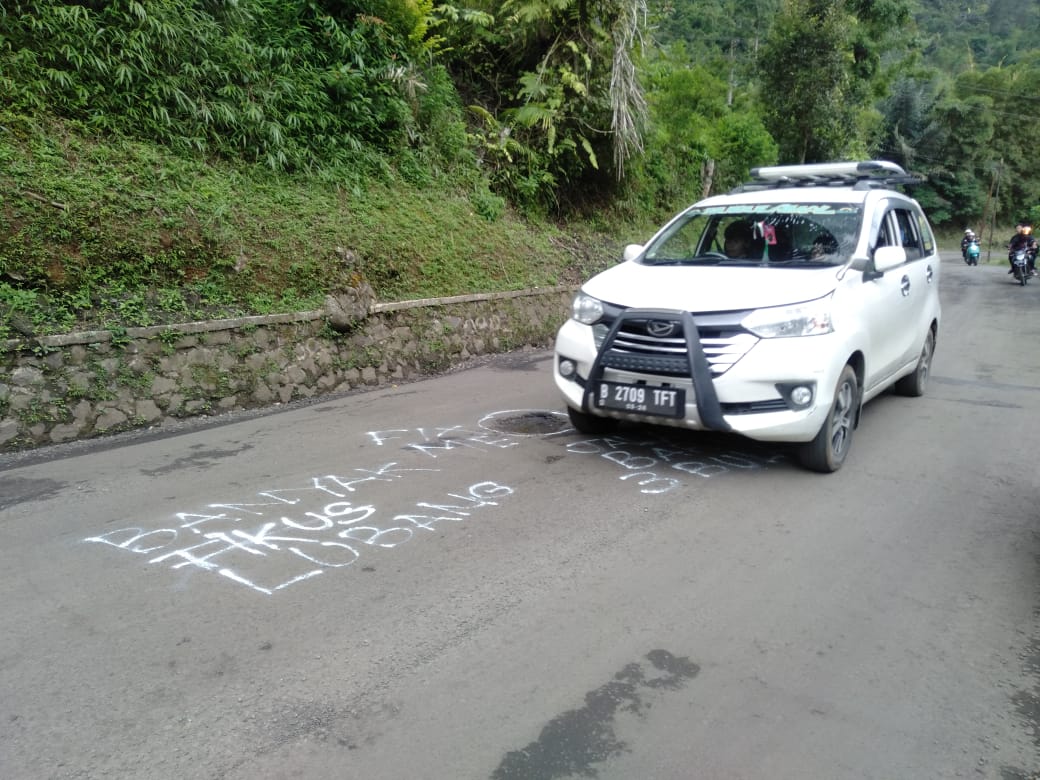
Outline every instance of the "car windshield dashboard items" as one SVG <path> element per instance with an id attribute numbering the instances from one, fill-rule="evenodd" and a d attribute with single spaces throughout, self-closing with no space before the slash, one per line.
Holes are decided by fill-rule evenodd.
<path id="1" fill-rule="evenodd" d="M 849 260 L 860 228 L 862 213 L 859 207 L 846 204 L 806 203 L 781 203 L 767 205 L 731 205 L 688 209 L 647 247 L 639 261 L 647 265 L 728 264 L 762 263 L 779 267 L 803 267 L 807 265 L 842 265 Z"/>

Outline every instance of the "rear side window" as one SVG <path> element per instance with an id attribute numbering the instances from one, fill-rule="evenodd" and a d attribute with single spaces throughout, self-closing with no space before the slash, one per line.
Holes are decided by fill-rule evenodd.
<path id="1" fill-rule="evenodd" d="M 899 242 L 903 247 L 909 261 L 923 256 L 922 245 L 916 220 L 911 212 L 905 209 L 895 209 L 894 214 L 897 227 Z"/>
<path id="2" fill-rule="evenodd" d="M 917 223 L 922 243 L 922 247 L 926 255 L 932 255 L 935 249 L 933 236 L 927 220 L 922 213 L 917 213 Z"/>

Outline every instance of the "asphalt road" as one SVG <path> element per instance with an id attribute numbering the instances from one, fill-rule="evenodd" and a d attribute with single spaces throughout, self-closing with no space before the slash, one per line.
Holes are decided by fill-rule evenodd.
<path id="1" fill-rule="evenodd" d="M 551 383 L 549 353 L 514 353 L 442 377 L 277 411 L 0 459 L 0 778 L 262 778 L 563 780 L 851 778 L 1035 778 L 1040 765 L 1040 627 L 1038 616 L 1040 373 L 1036 329 L 1040 282 L 1019 289 L 999 266 L 968 268 L 957 259 L 944 263 L 944 318 L 929 393 L 919 400 L 886 395 L 868 405 L 845 468 L 827 476 L 800 471 L 785 449 L 725 437 L 633 430 L 612 438 L 583 437 L 569 430 Z"/>

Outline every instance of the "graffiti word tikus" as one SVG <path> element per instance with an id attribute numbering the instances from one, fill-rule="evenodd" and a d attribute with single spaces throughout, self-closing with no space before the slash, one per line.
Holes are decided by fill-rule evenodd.
<path id="1" fill-rule="evenodd" d="M 258 494 L 262 501 L 206 505 L 206 511 L 175 513 L 176 522 L 161 528 L 126 527 L 84 540 L 147 557 L 150 564 L 164 564 L 175 570 L 199 570 L 216 574 L 268 596 L 303 581 L 355 564 L 369 551 L 393 549 L 451 523 L 457 523 L 491 507 L 514 492 L 513 488 L 493 481 L 476 482 L 442 500 L 417 502 L 410 511 L 383 514 L 372 504 L 347 499 L 366 480 L 386 481 L 401 478 L 405 472 L 431 469 L 395 469 L 395 462 L 374 470 L 356 469 L 368 475 L 361 477 L 316 476 L 309 487 L 265 491 Z"/>

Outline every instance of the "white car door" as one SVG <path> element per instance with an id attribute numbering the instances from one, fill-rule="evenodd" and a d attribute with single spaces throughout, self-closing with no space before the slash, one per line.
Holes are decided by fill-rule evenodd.
<path id="1" fill-rule="evenodd" d="M 917 299 L 927 291 L 925 261 L 919 249 L 913 257 L 909 256 L 902 265 L 887 270 L 878 277 L 868 273 L 864 281 L 862 314 L 870 345 L 865 364 L 864 390 L 869 393 L 878 385 L 882 384 L 906 363 L 907 356 L 916 352 L 916 340 Z M 906 250 L 902 235 L 908 215 L 896 202 L 889 201 L 884 205 L 885 213 L 879 222 L 874 247 L 901 246 Z"/>
<path id="2" fill-rule="evenodd" d="M 905 274 L 909 282 L 909 291 L 904 300 L 906 311 L 906 330 L 901 334 L 902 354 L 901 368 L 916 363 L 927 331 L 936 308 L 934 304 L 938 297 L 939 258 L 931 235 L 917 211 L 908 204 L 901 204 L 892 210 L 898 232 L 898 236 L 907 257 Z"/>

